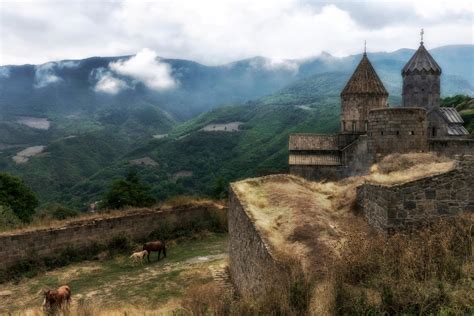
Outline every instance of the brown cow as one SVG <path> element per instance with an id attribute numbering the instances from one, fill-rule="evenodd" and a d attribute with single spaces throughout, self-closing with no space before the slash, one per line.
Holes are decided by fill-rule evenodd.
<path id="1" fill-rule="evenodd" d="M 150 262 L 150 255 L 152 251 L 158 252 L 158 261 L 159 261 L 161 253 L 162 250 L 165 258 L 166 258 L 166 246 L 164 242 L 165 241 L 152 241 L 154 242 L 149 242 L 144 244 L 143 246 L 143 250 L 147 250 L 148 251 L 148 255 L 147 256 L 148 262 Z"/>
<path id="2" fill-rule="evenodd" d="M 68 285 L 64 285 L 55 290 L 44 290 L 43 292 L 44 296 L 43 307 L 46 312 L 54 312 L 63 309 L 68 309 L 70 304 L 71 296 L 71 290 Z"/>

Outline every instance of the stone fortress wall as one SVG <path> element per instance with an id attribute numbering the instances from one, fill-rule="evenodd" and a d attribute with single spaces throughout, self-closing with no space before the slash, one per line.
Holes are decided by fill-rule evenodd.
<path id="1" fill-rule="evenodd" d="M 165 222 L 172 226 L 196 220 L 213 212 L 225 212 L 225 210 L 212 203 L 201 203 L 194 205 L 184 205 L 171 208 L 155 210 L 144 210 L 107 217 L 72 221 L 66 226 L 51 228 L 35 229 L 27 231 L 7 232 L 0 234 L 0 269 L 5 269 L 22 260 L 46 257 L 58 255 L 61 251 L 71 246 L 78 248 L 90 246 L 94 243 L 105 244 L 117 235 L 125 233 L 133 239 L 147 238 L 150 233 L 159 228 Z"/>
<path id="2" fill-rule="evenodd" d="M 368 133 L 368 153 L 373 155 L 374 159 L 379 155 L 383 156 L 393 153 L 424 152 L 428 151 L 427 135 L 428 125 L 426 117 L 426 110 L 423 108 L 388 108 L 372 110 L 369 114 Z"/>
<path id="3" fill-rule="evenodd" d="M 278 262 L 256 227 L 254 222 L 242 202 L 238 197 L 233 189 L 231 183 L 229 197 L 228 223 L 229 229 L 229 268 L 230 276 L 237 291 L 241 294 L 247 297 L 264 293 L 273 278 L 280 273 L 275 273 L 279 268 Z"/>
<path id="4" fill-rule="evenodd" d="M 474 212 L 474 156 L 465 156 L 458 159 L 455 169 L 448 172 L 401 184 L 391 185 L 382 185 L 366 183 L 357 188 L 357 205 L 364 215 L 369 224 L 381 231 L 389 232 L 414 225 L 418 225 L 438 218 L 456 215 L 464 211 Z"/>
<path id="5" fill-rule="evenodd" d="M 474 139 L 452 139 L 436 138 L 428 139 L 429 150 L 449 157 L 454 157 L 457 155 L 474 155 Z"/>
<path id="6" fill-rule="evenodd" d="M 474 212 L 474 156 L 460 156 L 453 170 L 443 173 L 396 185 L 384 185 L 365 183 L 358 187 L 356 200 L 357 206 L 369 224 L 381 232 L 388 233 L 415 225 L 421 225 L 428 221 L 451 216 L 464 212 Z M 230 274 L 237 291 L 244 295 L 257 295 L 268 290 L 271 282 L 278 282 L 278 271 L 282 271 L 283 267 L 266 243 L 242 200 L 233 190 L 231 184 L 228 216 L 229 232 L 229 246 Z"/>

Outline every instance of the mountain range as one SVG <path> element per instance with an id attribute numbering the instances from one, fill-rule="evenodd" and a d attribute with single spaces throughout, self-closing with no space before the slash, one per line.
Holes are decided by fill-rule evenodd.
<path id="1" fill-rule="evenodd" d="M 238 178 L 285 171 L 287 137 L 290 132 L 334 132 L 338 129 L 339 93 L 360 59 L 361 54 L 340 58 L 324 53 L 317 57 L 301 60 L 275 60 L 257 57 L 219 66 L 206 66 L 192 61 L 157 58 L 148 69 L 137 67 L 139 56 L 103 57 L 52 62 L 42 65 L 0 66 L 0 169 L 22 177 L 40 196 L 43 203 L 57 201 L 81 208 L 99 198 L 111 179 L 125 174 L 131 168 L 137 169 L 144 180 L 152 186 L 154 194 L 161 199 L 177 194 L 218 195 L 225 191 L 225 184 Z M 442 94 L 446 96 L 457 94 L 474 95 L 474 45 L 457 45 L 435 48 L 430 51 L 443 69 Z M 389 103 L 400 104 L 401 82 L 400 70 L 414 52 L 408 48 L 389 53 L 368 53 L 369 57 L 390 94 Z M 28 154 L 14 160 L 22 150 L 42 146 L 40 153 Z M 154 68 L 160 76 L 149 75 Z"/>

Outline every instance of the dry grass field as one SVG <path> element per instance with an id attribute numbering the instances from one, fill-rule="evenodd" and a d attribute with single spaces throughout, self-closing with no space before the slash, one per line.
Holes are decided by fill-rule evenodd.
<path id="1" fill-rule="evenodd" d="M 178 243 L 174 242 L 169 244 L 168 257 L 156 262 L 156 253 L 153 254 L 151 263 L 133 264 L 127 256 L 118 256 L 102 260 L 88 261 L 70 265 L 51 271 L 30 279 L 24 278 L 17 284 L 12 283 L 0 284 L 0 314 L 25 315 L 43 315 L 40 307 L 42 302 L 41 292 L 44 287 L 55 288 L 63 284 L 70 285 L 73 293 L 72 298 L 71 315 L 129 315 L 165 315 L 182 310 L 181 299 L 189 287 L 205 284 L 214 282 L 210 269 L 220 268 L 227 263 L 227 236 L 223 234 L 202 233 L 202 235 Z"/>

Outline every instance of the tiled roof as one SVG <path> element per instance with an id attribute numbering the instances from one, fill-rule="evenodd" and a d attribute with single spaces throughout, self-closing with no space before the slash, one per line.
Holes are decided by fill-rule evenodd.
<path id="1" fill-rule="evenodd" d="M 449 123 L 458 123 L 463 124 L 464 122 L 462 118 L 455 108 L 449 107 L 442 107 L 438 109 L 444 119 Z"/>
<path id="2" fill-rule="evenodd" d="M 441 69 L 434 59 L 429 53 L 424 46 L 422 42 L 419 48 L 404 67 L 401 74 L 405 74 L 413 72 L 420 72 L 424 71 L 429 72 L 433 72 L 437 74 L 441 74 Z"/>
<path id="3" fill-rule="evenodd" d="M 460 136 L 469 135 L 469 132 L 460 124 L 449 124 L 448 127 L 448 135 L 451 136 Z"/>
<path id="4" fill-rule="evenodd" d="M 352 94 L 370 94 L 383 95 L 388 96 L 388 93 L 369 60 L 364 52 L 363 57 L 359 64 L 346 85 L 341 94 L 341 95 Z"/>

